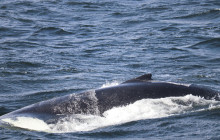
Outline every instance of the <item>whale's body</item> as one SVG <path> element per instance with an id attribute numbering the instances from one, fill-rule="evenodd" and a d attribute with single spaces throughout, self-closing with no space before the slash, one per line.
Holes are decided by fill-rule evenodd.
<path id="1" fill-rule="evenodd" d="M 39 116 L 42 118 L 47 118 L 46 121 L 50 119 L 50 117 L 66 115 L 71 114 L 84 114 L 101 115 L 106 111 L 114 107 L 116 107 L 130 104 L 142 99 L 146 99 L 149 98 L 154 99 L 158 98 L 171 97 L 184 96 L 190 94 L 202 97 L 209 100 L 213 99 L 216 100 L 220 100 L 219 96 L 219 92 L 207 88 L 201 87 L 194 85 L 187 85 L 165 82 L 160 82 L 151 80 L 151 74 L 147 74 L 137 78 L 129 80 L 116 86 L 115 86 L 88 91 L 83 93 L 67 95 L 62 97 L 55 98 L 37 103 L 20 109 L 7 114 L 0 117 L 1 118 L 20 116 L 28 116 L 30 115 Z"/>

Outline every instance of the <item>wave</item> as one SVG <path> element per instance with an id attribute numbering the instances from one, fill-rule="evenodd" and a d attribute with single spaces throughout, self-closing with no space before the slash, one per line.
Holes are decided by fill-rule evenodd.
<path id="1" fill-rule="evenodd" d="M 153 6 L 150 4 L 143 4 L 142 6 L 141 4 L 140 10 L 144 12 L 163 12 L 171 9 L 172 8 L 165 5 L 161 5 Z"/>
<path id="2" fill-rule="evenodd" d="M 3 40 L 8 40 L 4 38 L 13 37 L 20 37 L 24 35 L 29 31 L 25 29 L 22 30 L 14 28 L 2 27 L 0 27 L 0 40 L 5 41 Z"/>
<path id="3" fill-rule="evenodd" d="M 186 47 L 193 50 L 191 51 L 194 51 L 194 54 L 204 57 L 208 57 L 206 56 L 211 57 L 208 59 L 212 58 L 210 59 L 215 59 L 219 58 L 219 53 L 218 53 L 220 50 L 220 46 L 219 48 L 220 42 L 220 38 L 211 38 L 213 39 L 204 40 L 206 41 L 201 41 L 193 45 Z"/>
<path id="4" fill-rule="evenodd" d="M 45 34 L 45 33 L 48 34 L 63 35 L 67 35 L 72 34 L 72 33 L 63 29 L 55 27 L 44 27 L 40 29 L 33 34 L 42 34 L 40 33 Z"/>
<path id="5" fill-rule="evenodd" d="M 5 65 L 6 67 L 11 68 L 25 68 L 29 67 L 36 68 L 41 67 L 43 64 L 35 62 L 21 61 L 13 61 L 15 62 L 10 61 L 8 62 L 6 62 Z M 5 73 L 7 73 L 6 71 Z M 10 73 L 9 71 L 8 73 Z"/>
<path id="6" fill-rule="evenodd" d="M 195 20 L 205 20 L 203 21 L 212 20 L 216 20 L 214 19 L 218 20 L 217 19 L 219 20 L 220 16 L 220 9 L 211 9 L 213 10 L 209 10 L 204 12 L 199 13 L 195 13 L 188 15 L 180 17 L 175 17 L 175 19 L 180 19 Z"/>
<path id="7" fill-rule="evenodd" d="M 50 133 L 56 133 L 79 132 L 83 132 L 90 131 L 101 128 L 116 125 L 123 125 L 129 122 L 141 120 L 162 118 L 186 113 L 195 112 L 213 109 L 216 109 L 220 107 L 220 102 L 212 100 L 206 100 L 200 97 L 195 96 L 191 95 L 187 95 L 183 97 L 172 97 L 156 99 L 144 99 L 134 102 L 136 103 L 130 104 L 125 106 L 115 107 L 103 113 L 103 116 L 75 114 L 59 118 L 58 120 L 54 121 L 46 122 L 34 116 L 27 117 L 23 116 L 18 116 L 15 118 L 5 118 L 1 120 L 2 122 L 10 125 L 13 127 L 17 127 L 25 129 L 38 131 L 42 131 Z"/>
<path id="8" fill-rule="evenodd" d="M 107 2 L 109 1 L 103 2 L 105 1 L 95 1 L 97 2 L 87 1 L 88 2 L 84 1 L 68 1 L 67 0 L 66 5 L 71 6 L 84 6 L 84 8 L 98 8 L 106 6 L 115 6 L 113 7 L 117 6 L 121 6 L 120 4 L 113 1 Z"/>
<path id="9" fill-rule="evenodd" d="M 220 38 L 214 38 L 210 39 L 207 40 L 203 41 L 202 41 L 191 46 L 189 47 L 192 48 L 198 48 L 204 47 L 208 48 L 206 47 L 211 48 L 220 48 L 219 45 L 220 47 Z"/>
<path id="10" fill-rule="evenodd" d="M 10 31 L 10 28 L 4 27 L 0 27 L 0 31 L 2 32 L 6 32 Z"/>
<path id="11" fill-rule="evenodd" d="M 121 25 L 126 26 L 134 26 L 142 24 L 146 24 L 148 22 L 153 22 L 157 21 L 155 18 L 151 17 L 147 18 L 142 18 L 134 19 L 136 18 L 125 20 L 123 21 Z"/>
<path id="12" fill-rule="evenodd" d="M 215 58 L 207 60 L 207 62 L 212 63 L 219 63 L 220 62 L 220 58 Z"/>
<path id="13" fill-rule="evenodd" d="M 7 40 L 3 42 L 2 43 L 2 47 L 3 45 L 4 49 L 9 50 L 11 50 L 16 49 L 14 50 L 18 49 L 22 49 L 31 48 L 40 47 L 40 44 L 33 42 L 19 40 L 11 41 Z M 17 48 L 13 47 L 16 46 L 17 46 Z M 0 49 L 2 49 L 1 47 Z"/>

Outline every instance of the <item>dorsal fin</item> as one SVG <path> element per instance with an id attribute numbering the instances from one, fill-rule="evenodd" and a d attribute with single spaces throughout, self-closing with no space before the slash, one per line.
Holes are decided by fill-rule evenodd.
<path id="1" fill-rule="evenodd" d="M 150 74 L 145 74 L 136 78 L 132 79 L 129 80 L 122 83 L 123 84 L 124 83 L 137 82 L 143 82 L 147 81 L 152 80 L 152 74 L 148 73 Z"/>

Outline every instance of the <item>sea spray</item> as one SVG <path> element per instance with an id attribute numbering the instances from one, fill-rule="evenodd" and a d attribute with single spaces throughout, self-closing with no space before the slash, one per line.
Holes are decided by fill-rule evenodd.
<path id="1" fill-rule="evenodd" d="M 173 116 L 171 115 L 176 115 L 208 109 L 212 109 L 220 107 L 220 102 L 212 100 L 206 100 L 200 97 L 195 96 L 191 95 L 187 95 L 182 97 L 171 97 L 156 99 L 143 99 L 135 102 L 135 103 L 124 106 L 115 107 L 111 109 L 104 112 L 102 116 L 94 115 L 90 115 L 74 114 L 63 117 L 57 120 L 56 122 L 48 124 L 42 120 L 34 117 L 18 117 L 14 119 L 6 118 L 1 120 L 13 126 L 31 130 L 41 131 L 53 133 L 61 133 L 74 132 L 89 131 L 100 128 L 115 125 L 119 125 L 127 122 L 140 120 L 147 119 L 152 119 Z"/>

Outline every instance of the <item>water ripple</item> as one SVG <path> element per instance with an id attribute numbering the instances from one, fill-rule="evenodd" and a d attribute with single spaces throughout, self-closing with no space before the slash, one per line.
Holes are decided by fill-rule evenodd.
<path id="1" fill-rule="evenodd" d="M 107 81 L 123 81 L 145 73 L 153 73 L 155 80 L 172 81 L 187 83 L 192 83 L 211 86 L 215 89 L 220 89 L 220 54 L 220 30 L 219 23 L 220 19 L 219 0 L 203 0 L 197 1 L 183 0 L 179 1 L 171 0 L 164 1 L 160 0 L 141 0 L 137 1 L 113 0 L 105 0 L 103 1 L 91 0 L 1 0 L 0 9 L 0 115 L 27 105 L 40 101 L 54 97 L 69 94 L 99 87 Z M 137 121 L 126 124 L 103 128 L 86 133 L 54 134 L 48 134 L 36 132 L 31 132 L 16 130 L 10 130 L 0 127 L 0 138 L 17 139 L 31 139 L 34 137 L 40 139 L 67 139 L 80 138 L 84 139 L 93 138 L 141 138 L 145 137 L 155 139 L 171 139 L 179 137 L 189 139 L 195 138 L 199 139 L 214 138 L 218 137 L 217 111 L 213 112 L 213 116 L 204 116 L 211 113 L 209 111 L 194 115 L 181 115 L 178 117 Z M 213 121 L 206 118 L 214 118 Z M 198 128 L 202 128 L 198 131 L 194 131 Z"/>
<path id="2" fill-rule="evenodd" d="M 191 20 L 202 21 L 208 21 L 206 20 L 210 21 L 208 20 L 215 21 L 219 21 L 220 17 L 220 10 L 218 9 L 214 9 L 206 11 L 200 13 L 196 13 L 180 17 L 176 17 L 175 19 Z"/>
<path id="3" fill-rule="evenodd" d="M 42 28 L 35 32 L 35 34 L 42 34 L 57 35 L 69 35 L 73 33 L 66 31 L 63 29 L 55 27 L 44 27 L 46 28 Z"/>

